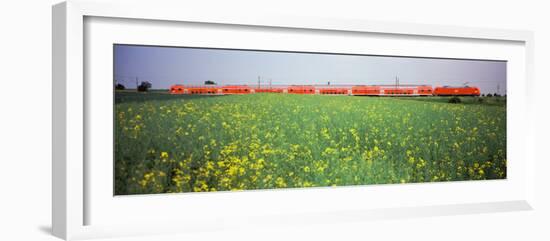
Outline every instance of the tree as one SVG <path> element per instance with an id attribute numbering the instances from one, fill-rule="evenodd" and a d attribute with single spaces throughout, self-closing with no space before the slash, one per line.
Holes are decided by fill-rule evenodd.
<path id="1" fill-rule="evenodd" d="M 146 81 L 142 81 L 140 85 L 138 86 L 137 90 L 141 92 L 144 92 L 149 90 L 152 86 L 152 84 L 150 82 Z"/>
<path id="2" fill-rule="evenodd" d="M 490 94 L 485 95 L 488 97 L 492 97 L 492 94 L 488 93 Z"/>
<path id="3" fill-rule="evenodd" d="M 209 80 L 208 80 L 203 83 L 206 85 L 216 85 L 216 82 Z"/>
<path id="4" fill-rule="evenodd" d="M 125 86 L 119 83 L 117 85 L 116 83 L 115 89 L 118 90 L 124 90 L 125 88 Z"/>

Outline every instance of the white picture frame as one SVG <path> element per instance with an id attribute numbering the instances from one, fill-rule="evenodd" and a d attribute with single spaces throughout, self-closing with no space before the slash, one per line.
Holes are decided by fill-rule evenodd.
<path id="1" fill-rule="evenodd" d="M 352 197 L 363 195 L 368 191 L 407 192 L 412 196 L 424 192 L 438 192 L 450 187 L 460 189 L 475 189 L 478 193 L 490 188 L 510 188 L 513 182 L 514 190 L 511 195 L 503 195 L 493 199 L 470 197 L 463 199 L 450 199 L 443 202 L 412 202 L 408 205 L 397 202 L 387 206 L 381 205 L 374 208 L 361 209 L 353 205 L 348 209 L 328 209 L 325 213 L 323 206 L 313 206 L 305 211 L 286 212 L 288 207 L 283 205 L 267 210 L 260 218 L 247 213 L 233 218 L 235 222 L 230 225 L 221 221 L 204 220 L 190 223 L 184 228 L 158 221 L 158 216 L 150 216 L 157 222 L 154 226 L 128 222 L 124 225 L 90 223 L 89 216 L 96 212 L 111 213 L 113 207 L 101 206 L 90 210 L 88 201 L 93 200 L 86 174 L 91 165 L 84 160 L 89 151 L 85 142 L 87 132 L 86 115 L 90 110 L 85 96 L 91 88 L 85 83 L 87 63 L 85 30 L 85 19 L 96 18 L 110 18 L 156 22 L 156 24 L 169 23 L 199 23 L 223 25 L 225 29 L 249 26 L 258 29 L 314 31 L 318 34 L 329 33 L 367 33 L 389 35 L 399 38 L 418 37 L 433 39 L 452 39 L 460 42 L 472 40 L 484 42 L 489 45 L 495 42 L 511 43 L 521 48 L 521 60 L 516 74 L 521 78 L 507 79 L 523 90 L 514 92 L 509 101 L 516 119 L 509 128 L 514 130 L 522 126 L 530 126 L 528 117 L 532 115 L 529 93 L 532 93 L 533 55 L 533 34 L 528 31 L 488 29 L 464 27 L 361 21 L 341 19 L 319 19 L 282 16 L 234 16 L 229 13 L 224 16 L 213 16 L 185 8 L 185 3 L 170 1 L 161 5 L 157 2 L 104 2 L 73 0 L 53 6 L 53 13 L 53 148 L 53 166 L 52 171 L 53 195 L 52 220 L 53 234 L 64 239 L 78 239 L 143 234 L 185 232 L 233 227 L 245 224 L 265 225 L 291 219 L 297 222 L 336 222 L 344 220 L 363 220 L 399 217 L 412 217 L 504 211 L 529 210 L 534 207 L 534 171 L 536 162 L 533 130 L 529 128 L 521 134 L 521 140 L 516 141 L 513 147 L 518 150 L 514 170 L 520 170 L 519 178 L 504 184 L 498 183 L 485 187 L 479 182 L 455 184 L 447 183 L 434 184 L 424 191 L 425 186 L 407 185 L 394 185 L 366 190 L 355 188 L 320 189 L 291 191 L 270 190 L 257 192 L 206 194 L 198 196 L 183 196 L 196 203 L 206 203 L 202 208 L 207 208 L 213 200 L 264 200 L 282 196 L 289 199 L 306 199 L 310 197 L 324 198 L 328 195 Z M 154 195 L 137 197 L 123 205 L 138 208 L 161 202 L 169 202 L 174 205 L 181 201 L 181 196 Z M 226 217 L 232 213 L 222 213 L 218 218 Z M 333 201 L 342 203 L 342 198 Z M 292 220 L 285 225 L 292 225 Z"/>

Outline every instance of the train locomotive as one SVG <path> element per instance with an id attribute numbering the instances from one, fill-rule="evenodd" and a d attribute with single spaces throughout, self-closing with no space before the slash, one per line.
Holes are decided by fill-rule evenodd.
<path id="1" fill-rule="evenodd" d="M 284 87 L 266 88 L 256 88 L 246 85 L 203 86 L 194 86 L 172 85 L 169 90 L 170 94 L 207 95 L 228 95 L 243 94 L 266 93 L 276 93 L 318 95 L 340 95 L 363 96 L 457 96 L 480 96 L 480 91 L 478 87 L 472 86 L 438 86 L 434 88 L 430 85 L 356 85 L 344 87 L 340 86 L 325 86 L 303 85 L 292 85 Z"/>

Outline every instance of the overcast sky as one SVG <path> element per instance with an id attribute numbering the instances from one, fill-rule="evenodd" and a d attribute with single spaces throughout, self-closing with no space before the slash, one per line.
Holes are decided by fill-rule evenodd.
<path id="1" fill-rule="evenodd" d="M 189 48 L 119 45 L 114 46 L 114 77 L 116 82 L 123 84 L 128 88 L 135 88 L 135 79 L 151 82 L 154 89 L 168 89 L 171 84 L 182 84 L 199 85 L 210 79 L 221 85 L 228 84 L 245 84 L 257 86 L 259 75 L 263 85 L 267 85 L 271 79 L 273 85 L 306 84 L 326 84 L 329 80 L 332 85 L 344 84 L 351 85 L 394 84 L 397 76 L 402 84 L 425 84 L 435 86 L 451 85 L 460 86 L 467 82 L 471 86 L 479 86 L 482 93 L 495 93 L 499 87 L 501 95 L 506 92 L 506 62 L 502 61 L 463 60 L 443 59 L 344 55 L 309 53 L 297 53 Z"/>

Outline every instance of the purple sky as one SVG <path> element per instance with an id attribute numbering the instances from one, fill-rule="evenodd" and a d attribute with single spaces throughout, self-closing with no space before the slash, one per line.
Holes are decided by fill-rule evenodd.
<path id="1" fill-rule="evenodd" d="M 501 95 L 506 92 L 506 62 L 502 61 L 459 60 L 445 59 L 343 55 L 233 50 L 123 45 L 114 45 L 114 77 L 116 82 L 124 84 L 128 88 L 135 88 L 135 79 L 150 81 L 155 89 L 168 89 L 170 85 L 177 84 L 201 85 L 207 80 L 213 80 L 220 85 L 229 84 L 247 84 L 257 86 L 259 75 L 263 85 L 267 85 L 271 79 L 273 85 L 306 84 L 326 84 L 329 80 L 332 85 L 343 84 L 394 84 L 396 75 L 402 84 L 426 84 L 434 86 L 445 85 L 461 86 L 466 82 L 471 86 L 478 86 L 483 93 L 495 93 L 499 87 Z"/>

